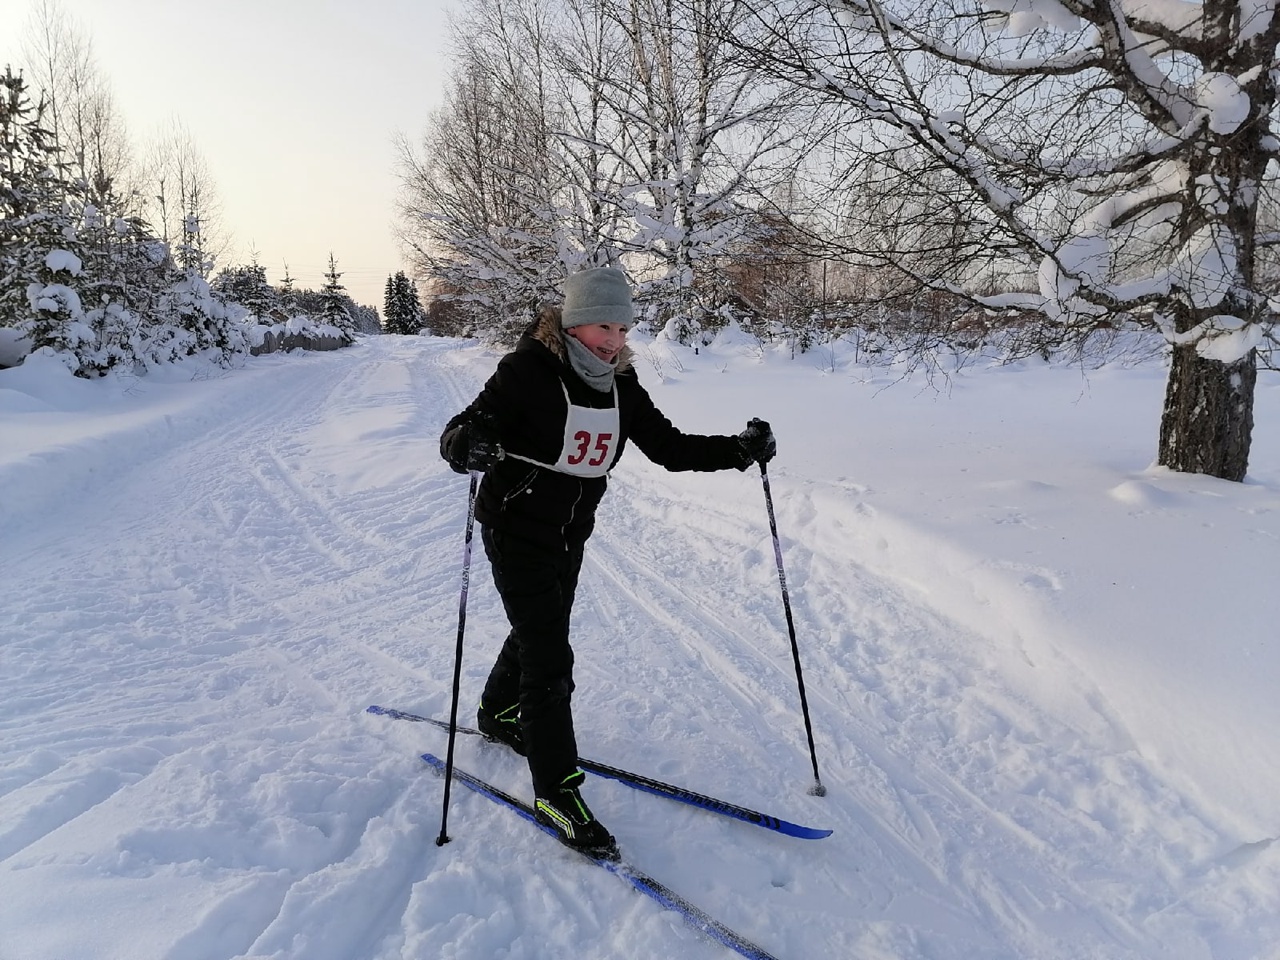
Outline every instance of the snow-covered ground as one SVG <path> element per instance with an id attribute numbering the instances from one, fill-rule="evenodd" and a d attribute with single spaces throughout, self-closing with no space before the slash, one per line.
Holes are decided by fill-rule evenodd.
<path id="1" fill-rule="evenodd" d="M 779 957 L 875 960 L 1275 960 L 1280 954 L 1280 661 L 1274 583 L 1280 551 L 1280 380 L 1262 376 L 1250 482 L 1238 485 L 1150 468 L 1164 380 L 1158 365 L 1084 373 L 1035 363 L 970 367 L 935 388 L 822 352 L 794 360 L 729 343 L 693 354 L 650 341 L 638 345 L 642 375 L 662 409 L 688 431 L 737 432 L 751 415 L 773 421 L 781 451 L 770 472 L 826 798 L 806 794 L 812 778 L 759 473 L 666 474 L 632 449 L 617 470 L 586 557 L 575 620 L 579 741 L 584 754 L 834 832 L 826 841 L 797 841 L 594 779 L 586 795 L 634 863 Z M 476 393 L 497 357 L 474 344 L 385 336 L 330 354 L 260 358 L 233 372 L 174 369 L 140 380 L 77 381 L 41 363 L 0 373 L 0 950 L 2 960 L 223 960 L 241 957 L 341 960 L 726 957 L 728 952 L 487 799 L 454 790 L 449 844 L 437 848 L 442 783 L 416 756 L 445 749 L 443 732 L 365 715 L 370 702 L 443 716 L 449 707 L 467 484 L 436 457 L 439 427 Z M 468 721 L 505 626 L 479 550 L 467 623 L 461 705 Z M 529 792 L 522 762 L 500 747 L 459 738 L 458 763 L 518 794 Z"/>

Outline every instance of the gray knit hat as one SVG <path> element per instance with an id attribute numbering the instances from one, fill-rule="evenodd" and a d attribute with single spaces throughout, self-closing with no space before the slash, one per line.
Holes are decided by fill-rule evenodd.
<path id="1" fill-rule="evenodd" d="M 570 275 L 566 281 L 561 323 L 564 329 L 586 324 L 609 323 L 633 324 L 634 318 L 630 286 L 622 270 L 607 267 L 587 269 Z"/>

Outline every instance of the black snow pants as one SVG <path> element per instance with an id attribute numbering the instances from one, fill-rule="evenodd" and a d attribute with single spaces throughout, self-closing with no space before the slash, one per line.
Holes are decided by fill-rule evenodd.
<path id="1" fill-rule="evenodd" d="M 512 628 L 490 673 L 482 697 L 487 709 L 498 712 L 518 702 L 522 734 L 536 797 L 553 797 L 561 781 L 577 769 L 578 757 L 571 710 L 573 654 L 569 641 L 569 624 L 583 553 L 582 545 L 571 546 L 566 550 L 553 550 L 527 540 L 485 528 L 482 533 L 494 580 Z"/>

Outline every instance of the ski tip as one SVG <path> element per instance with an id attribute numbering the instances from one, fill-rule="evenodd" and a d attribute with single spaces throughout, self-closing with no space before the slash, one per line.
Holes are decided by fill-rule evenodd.
<path id="1" fill-rule="evenodd" d="M 387 711 L 382 706 L 374 704 L 367 707 L 365 711 L 367 713 L 379 715 L 384 713 Z"/>

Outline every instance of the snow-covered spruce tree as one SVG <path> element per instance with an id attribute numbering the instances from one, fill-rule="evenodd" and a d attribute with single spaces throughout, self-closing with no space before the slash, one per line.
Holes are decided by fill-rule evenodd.
<path id="1" fill-rule="evenodd" d="M 274 288 L 267 282 L 265 269 L 254 260 L 249 264 L 226 268 L 217 275 L 211 285 L 212 290 L 229 302 L 240 304 L 253 316 L 264 322 L 273 308 L 277 306 L 279 298 Z"/>
<path id="2" fill-rule="evenodd" d="M 396 302 L 398 314 L 398 325 L 402 333 L 406 335 L 416 335 L 421 327 L 421 307 L 417 297 L 417 293 L 408 277 L 402 271 L 397 273 L 395 278 L 396 290 Z"/>
<path id="3" fill-rule="evenodd" d="M 156 297 L 148 333 L 147 355 L 150 360 L 163 363 L 187 356 L 200 355 L 219 363 L 226 363 L 235 355 L 247 351 L 247 343 L 243 330 L 233 322 L 224 299 L 212 290 L 205 276 L 212 270 L 212 261 L 205 251 L 201 237 L 201 225 L 198 215 L 191 213 L 183 218 L 181 229 L 182 240 L 172 259 L 167 258 L 164 265 L 168 283 Z"/>
<path id="4" fill-rule="evenodd" d="M 247 345 L 243 331 L 238 324 L 233 324 L 225 301 L 211 290 L 209 284 L 193 266 L 178 272 L 168 288 L 157 299 L 157 311 L 160 322 L 153 325 L 149 352 L 159 363 L 193 355 L 203 355 L 217 363 L 226 363 L 233 355 L 246 351 Z"/>
<path id="5" fill-rule="evenodd" d="M 416 335 L 423 326 L 422 310 L 416 287 L 408 278 L 402 270 L 388 277 L 384 300 L 384 329 L 387 334 Z"/>
<path id="6" fill-rule="evenodd" d="M 296 301 L 295 281 L 290 272 L 289 267 L 286 260 L 283 264 L 283 271 L 279 285 L 274 288 L 278 308 L 287 315 L 293 315 L 296 310 Z"/>
<path id="7" fill-rule="evenodd" d="M 912 150 L 949 176 L 958 203 L 985 225 L 1010 274 L 1039 278 L 1020 292 L 976 299 L 993 308 L 1034 308 L 1069 330 L 1135 319 L 1156 326 L 1171 343 L 1172 363 L 1159 435 L 1158 462 L 1173 469 L 1239 480 L 1246 475 L 1252 428 L 1256 354 L 1268 306 L 1257 285 L 1259 195 L 1280 151 L 1270 120 L 1276 105 L 1274 63 L 1280 27 L 1273 2 L 1100 0 L 943 0 L 923 6 L 899 0 L 788 0 L 757 5 L 753 29 L 739 33 L 736 42 L 776 79 L 810 93 L 827 125 L 818 128 L 852 152 L 871 144 Z M 962 268 L 916 278 L 925 284 L 957 290 L 973 278 Z"/>
<path id="8" fill-rule="evenodd" d="M 110 216 L 93 202 L 85 206 L 80 234 L 82 239 L 83 275 L 80 289 L 85 322 L 94 332 L 98 346 L 96 365 L 101 373 L 115 366 L 131 369 L 154 362 L 157 358 L 147 353 L 157 326 L 166 326 L 170 320 L 160 318 L 157 312 L 157 298 L 173 278 L 167 250 L 150 232 L 147 224 L 136 217 Z M 121 209 L 107 196 L 108 209 Z"/>
<path id="9" fill-rule="evenodd" d="M 340 331 L 343 339 L 348 343 L 355 342 L 355 323 L 349 306 L 351 302 L 345 292 L 345 288 L 340 282 L 341 274 L 337 269 L 335 256 L 330 252 L 328 269 L 324 275 L 327 283 L 320 290 L 320 302 L 319 319 L 324 323 L 336 328 Z"/>
<path id="10" fill-rule="evenodd" d="M 400 274 L 388 276 L 385 286 L 384 294 L 383 315 L 385 333 L 402 335 L 406 332 L 401 322 L 401 291 L 397 283 Z"/>
<path id="11" fill-rule="evenodd" d="M 397 334 L 401 332 L 398 328 L 396 304 L 394 288 L 394 276 L 388 276 L 384 289 L 383 318 L 385 332 L 389 334 Z"/>
<path id="12" fill-rule="evenodd" d="M 97 368 L 97 343 L 92 330 L 85 325 L 79 289 L 83 278 L 82 247 L 71 205 L 79 202 L 81 188 L 65 177 L 65 168 L 49 131 L 42 124 L 44 108 L 31 105 L 22 76 L 7 67 L 0 79 L 0 323 L 15 329 L 17 336 L 29 342 L 32 351 L 48 348 L 58 353 L 71 370 L 87 376 Z"/>

